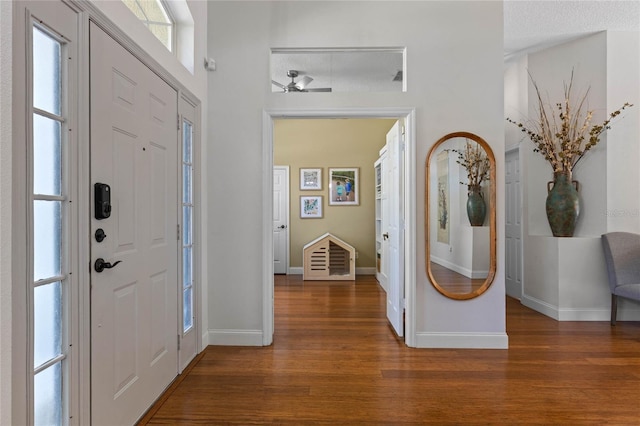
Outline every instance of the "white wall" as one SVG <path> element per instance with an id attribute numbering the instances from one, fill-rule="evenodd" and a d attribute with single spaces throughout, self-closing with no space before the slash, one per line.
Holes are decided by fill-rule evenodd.
<path id="1" fill-rule="evenodd" d="M 528 55 L 528 70 L 538 84 L 544 96 L 548 94 L 551 104 L 563 99 L 563 81 L 568 81 L 574 68 L 574 101 L 590 86 L 588 109 L 594 111 L 593 124 L 599 124 L 626 101 L 637 105 L 612 122 L 612 129 L 606 132 L 599 143 L 574 170 L 573 178 L 580 182 L 581 211 L 574 237 L 569 239 L 552 237 L 545 213 L 546 185 L 552 178 L 552 169 L 542 156 L 533 152 L 533 145 L 528 139 L 522 143 L 520 153 L 523 164 L 524 218 L 524 270 L 523 303 L 559 320 L 607 320 L 610 312 L 610 298 L 600 240 L 600 234 L 613 231 L 640 232 L 640 179 L 637 165 L 640 160 L 640 110 L 637 106 L 640 99 L 640 44 L 637 32 L 601 32 Z M 537 101 L 531 84 L 523 80 L 524 71 L 518 64 L 511 68 L 507 91 L 521 94 L 520 101 L 512 100 L 510 105 L 520 105 L 528 86 L 528 114 L 511 118 L 521 121 L 527 117 L 537 117 Z M 619 319 L 640 318 L 640 304 L 625 301 L 619 308 Z"/>
<path id="2" fill-rule="evenodd" d="M 614 124 L 607 134 L 606 148 L 607 152 L 607 206 L 606 210 L 607 232 L 623 231 L 640 233 L 640 156 L 640 34 L 627 32 L 608 32 L 606 42 L 607 56 L 607 88 L 606 109 L 609 113 L 619 108 L 626 102 L 634 103 L 634 107 L 624 113 L 624 118 Z M 635 55 L 628 52 L 636 52 Z"/>
<path id="3" fill-rule="evenodd" d="M 22 7 L 29 5 L 30 1 L 20 3 L 0 0 L 0 100 L 0 197 L 3 201 L 0 205 L 0 382 L 0 424 L 20 424 L 24 417 L 25 393 L 21 388 L 24 384 L 24 377 L 17 366 L 24 364 L 26 357 L 23 331 L 16 333 L 26 323 L 24 303 L 24 294 L 15 294 L 15 288 L 22 288 L 19 282 L 12 290 L 16 266 L 25 256 L 14 254 L 16 245 L 24 246 L 25 235 L 11 234 L 18 220 L 25 217 L 25 212 L 17 210 L 11 201 L 15 195 L 13 190 L 19 182 L 14 175 L 19 171 L 12 165 L 20 159 L 21 152 L 13 150 L 12 143 L 24 138 L 25 118 L 21 106 L 24 102 L 23 89 L 13 87 L 24 72 L 22 62 L 13 59 L 24 54 L 24 45 L 19 44 L 22 21 Z M 200 65 L 206 53 L 207 2 L 186 0 L 194 20 L 195 43 L 193 47 L 196 60 L 195 74 L 191 73 L 152 36 L 120 1 L 102 1 L 93 3 L 107 18 L 117 23 L 118 27 L 145 51 L 150 53 L 156 62 L 202 102 L 202 116 L 207 116 L 206 92 L 207 82 L 206 73 Z M 206 120 L 202 120 L 203 134 L 206 134 Z M 202 214 L 206 218 L 206 202 Z M 202 271 L 206 278 L 206 262 Z M 14 386 L 9 385 L 13 380 Z"/>
<path id="4" fill-rule="evenodd" d="M 417 219 L 417 337 L 419 346 L 469 345 L 478 336 L 498 337 L 499 345 L 506 346 L 504 264 L 498 260 L 498 273 L 493 285 L 479 298 L 463 302 L 448 299 L 438 293 L 427 281 L 424 256 L 424 160 L 430 147 L 443 135 L 456 131 L 468 131 L 479 135 L 489 142 L 497 156 L 497 189 L 504 186 L 503 63 L 502 2 L 450 2 L 422 1 L 400 2 L 269 2 L 211 2 L 209 9 L 208 53 L 217 60 L 218 70 L 209 77 L 209 153 L 207 161 L 213 171 L 209 178 L 209 268 L 211 275 L 209 294 L 209 341 L 258 342 L 262 341 L 262 208 L 262 110 L 267 109 L 329 109 L 357 107 L 416 107 L 417 137 L 416 167 L 417 173 L 416 213 Z M 334 93 L 292 94 L 272 93 L 269 72 L 269 49 L 273 47 L 337 47 L 407 46 L 407 93 Z M 503 191 L 498 191 L 498 259 L 504 259 L 502 236 L 504 217 Z"/>

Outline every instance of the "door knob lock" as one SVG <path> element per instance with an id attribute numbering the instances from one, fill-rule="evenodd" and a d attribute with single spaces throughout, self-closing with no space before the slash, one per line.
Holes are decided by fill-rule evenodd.
<path id="1" fill-rule="evenodd" d="M 122 262 L 123 261 L 116 261 L 116 262 L 112 264 L 108 262 L 104 261 L 104 259 L 102 258 L 97 258 L 94 264 L 94 268 L 96 272 L 101 273 L 105 269 L 110 269 L 114 267 L 118 264 Z"/>
<path id="2" fill-rule="evenodd" d="M 106 235 L 103 229 L 102 228 L 98 228 L 95 232 L 95 238 L 97 242 L 102 242 L 106 237 Z"/>

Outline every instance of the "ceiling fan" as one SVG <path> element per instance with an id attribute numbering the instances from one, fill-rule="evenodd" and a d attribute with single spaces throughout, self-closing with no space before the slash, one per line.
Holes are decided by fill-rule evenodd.
<path id="1" fill-rule="evenodd" d="M 297 92 L 330 92 L 333 90 L 330 88 L 317 88 L 307 89 L 306 86 L 314 80 L 308 76 L 304 76 L 297 82 L 295 82 L 295 78 L 299 76 L 299 71 L 295 70 L 289 70 L 286 75 L 291 78 L 291 82 L 286 85 L 279 83 L 272 79 L 272 84 L 282 89 L 284 93 Z"/>

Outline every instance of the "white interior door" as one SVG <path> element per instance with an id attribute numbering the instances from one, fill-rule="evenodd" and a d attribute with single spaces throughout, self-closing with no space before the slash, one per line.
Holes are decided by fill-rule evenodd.
<path id="1" fill-rule="evenodd" d="M 289 234 L 288 230 L 289 202 L 289 166 L 274 166 L 273 187 L 273 232 L 274 254 L 274 274 L 287 274 L 288 264 L 288 256 Z"/>
<path id="2" fill-rule="evenodd" d="M 506 293 L 510 296 L 521 300 L 522 295 L 522 211 L 522 207 L 520 173 L 519 150 L 515 150 L 506 153 L 505 176 L 506 210 L 505 219 L 505 250 L 506 254 L 505 265 Z"/>
<path id="3" fill-rule="evenodd" d="M 382 187 L 380 201 L 381 227 L 383 235 L 381 247 L 380 283 L 387 294 L 389 290 L 388 278 L 389 270 L 389 241 L 388 237 L 389 223 L 389 200 L 388 196 L 389 190 L 388 155 L 386 151 L 381 158 L 381 165 Z"/>
<path id="4" fill-rule="evenodd" d="M 402 129 L 398 120 L 386 136 L 387 147 L 388 183 L 387 189 L 388 209 L 388 255 L 389 261 L 387 301 L 387 317 L 398 336 L 403 336 L 404 330 L 404 255 L 403 251 L 404 243 L 403 208 L 403 188 L 402 171 L 403 167 L 402 142 Z"/>
<path id="5" fill-rule="evenodd" d="M 107 237 L 100 242 L 92 238 L 91 250 L 92 262 L 101 258 L 115 267 L 97 273 L 92 264 L 91 281 L 91 413 L 93 425 L 134 424 L 177 374 L 178 307 L 177 302 L 177 199 L 177 93 L 155 74 L 93 23 L 90 30 L 91 128 L 91 184 L 102 183 L 110 185 L 112 211 L 110 217 L 100 220 L 95 219 L 95 205 L 92 213 L 91 236 L 102 229 Z"/>

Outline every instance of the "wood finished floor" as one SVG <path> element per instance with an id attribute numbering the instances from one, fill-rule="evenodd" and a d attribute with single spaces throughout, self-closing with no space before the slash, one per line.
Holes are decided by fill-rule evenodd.
<path id="1" fill-rule="evenodd" d="M 358 277 L 357 282 L 301 282 L 299 276 L 277 276 L 275 288 L 275 343 L 269 347 L 208 347 L 152 408 L 139 424 L 168 424 L 247 425 L 258 424 L 325 425 L 489 424 L 590 425 L 640 425 L 640 322 L 620 322 L 613 328 L 606 322 L 558 322 L 524 307 L 517 300 L 507 299 L 508 350 L 411 349 L 394 336 L 385 319 L 385 296 L 373 277 Z"/>
<path id="2" fill-rule="evenodd" d="M 451 293 L 462 294 L 470 293 L 480 288 L 486 280 L 486 276 L 482 279 L 472 279 L 445 267 L 433 262 L 430 264 L 432 273 L 435 280 L 443 289 Z"/>

